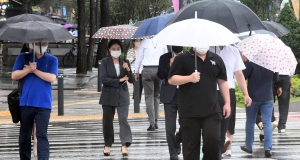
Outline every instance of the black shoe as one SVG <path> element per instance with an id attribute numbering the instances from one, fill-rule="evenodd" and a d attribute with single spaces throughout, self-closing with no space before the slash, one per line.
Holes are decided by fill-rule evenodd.
<path id="1" fill-rule="evenodd" d="M 158 124 L 156 122 L 154 125 L 155 130 L 156 129 L 158 129 Z"/>
<path id="2" fill-rule="evenodd" d="M 154 125 L 155 129 L 158 129 L 158 121 L 159 120 L 155 119 L 155 124 Z"/>
<path id="3" fill-rule="evenodd" d="M 110 156 L 110 152 L 104 152 L 105 148 L 105 145 L 104 148 L 103 152 L 104 156 Z"/>
<path id="4" fill-rule="evenodd" d="M 265 157 L 271 157 L 272 155 L 271 151 L 269 150 L 265 150 Z"/>
<path id="5" fill-rule="evenodd" d="M 155 127 L 152 125 L 151 124 L 147 130 L 148 131 L 155 131 Z"/>
<path id="6" fill-rule="evenodd" d="M 243 146 L 239 147 L 242 148 L 240 149 L 248 153 L 252 154 L 252 151 L 249 150 L 245 147 L 247 146 Z"/>
<path id="7" fill-rule="evenodd" d="M 170 160 L 178 160 L 178 155 L 174 154 L 172 155 L 170 155 Z"/>
<path id="8" fill-rule="evenodd" d="M 264 135 L 260 134 L 259 136 L 260 142 L 263 142 L 264 138 Z"/>
<path id="9" fill-rule="evenodd" d="M 126 152 L 122 152 L 122 147 L 121 149 L 122 155 L 123 157 L 128 156 L 128 153 Z"/>

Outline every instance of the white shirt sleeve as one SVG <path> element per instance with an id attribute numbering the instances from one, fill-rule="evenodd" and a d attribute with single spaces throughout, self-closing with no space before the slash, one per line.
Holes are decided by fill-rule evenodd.
<path id="1" fill-rule="evenodd" d="M 135 65 L 135 73 L 139 73 L 140 66 L 144 57 L 144 49 L 145 41 L 142 40 L 138 49 L 138 52 L 136 56 Z"/>
<path id="2" fill-rule="evenodd" d="M 234 54 L 236 57 L 236 61 L 234 69 L 234 73 L 235 72 L 239 70 L 243 70 L 246 69 L 245 65 L 240 54 L 239 50 L 237 48 L 233 47 Z"/>

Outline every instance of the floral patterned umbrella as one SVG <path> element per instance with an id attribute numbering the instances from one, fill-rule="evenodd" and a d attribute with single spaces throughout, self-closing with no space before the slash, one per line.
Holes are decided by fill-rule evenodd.
<path id="1" fill-rule="evenodd" d="M 284 44 L 281 40 L 275 37 L 265 34 L 257 34 L 252 36 L 251 36 L 243 40 L 237 44 L 238 49 L 251 61 L 263 67 L 275 72 L 286 72 L 290 73 L 295 71 L 297 63 L 296 59 L 293 53 L 289 47 Z"/>
<path id="2" fill-rule="evenodd" d="M 132 37 L 136 31 L 138 27 L 129 25 L 117 25 L 119 26 L 114 26 L 104 27 L 100 28 L 93 36 L 93 38 L 97 38 L 112 39 L 133 39 Z"/>

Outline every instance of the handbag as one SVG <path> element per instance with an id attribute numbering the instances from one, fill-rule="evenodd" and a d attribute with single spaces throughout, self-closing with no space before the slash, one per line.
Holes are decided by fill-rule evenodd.
<path id="1" fill-rule="evenodd" d="M 24 78 L 23 78 L 19 80 L 18 88 L 13 90 L 7 97 L 8 106 L 10 113 L 11 114 L 13 123 L 17 123 L 19 122 L 21 117 L 20 116 L 20 112 L 19 99 L 21 92 L 22 94 L 22 89 L 24 82 Z M 25 54 L 25 64 L 29 64 L 29 60 L 30 56 L 29 54 Z"/>

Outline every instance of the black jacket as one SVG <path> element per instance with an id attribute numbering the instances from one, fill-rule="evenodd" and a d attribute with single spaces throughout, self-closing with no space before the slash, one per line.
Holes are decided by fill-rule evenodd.
<path id="1" fill-rule="evenodd" d="M 127 83 L 125 83 L 119 82 L 120 78 L 124 77 L 126 74 L 129 78 L 128 82 L 133 83 L 134 79 L 132 72 L 128 72 L 122 67 L 123 63 L 123 59 L 119 58 L 120 66 L 120 74 L 118 77 L 117 75 L 115 67 L 113 62 L 112 57 L 108 57 L 101 60 L 100 76 L 103 86 L 99 104 L 111 106 L 126 106 L 130 104 L 129 97 L 129 93 Z M 130 64 L 128 60 L 124 60 L 126 61 L 130 68 L 131 70 Z"/>

